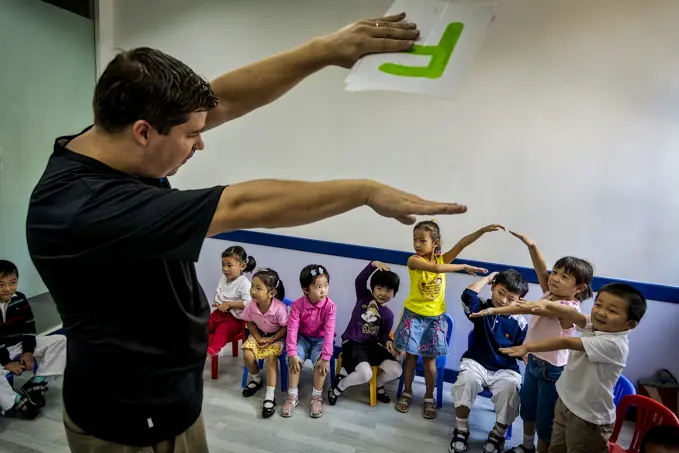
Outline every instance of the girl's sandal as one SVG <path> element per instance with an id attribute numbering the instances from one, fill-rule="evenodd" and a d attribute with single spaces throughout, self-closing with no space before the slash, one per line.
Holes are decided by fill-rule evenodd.
<path id="1" fill-rule="evenodd" d="M 403 392 L 399 398 L 397 403 L 395 407 L 397 411 L 401 412 L 402 413 L 408 413 L 412 398 L 412 395 L 405 392 Z"/>
<path id="2" fill-rule="evenodd" d="M 435 403 L 433 399 L 426 399 L 425 398 L 422 412 L 422 416 L 426 419 L 432 419 L 436 418 L 437 414 L 436 404 Z"/>

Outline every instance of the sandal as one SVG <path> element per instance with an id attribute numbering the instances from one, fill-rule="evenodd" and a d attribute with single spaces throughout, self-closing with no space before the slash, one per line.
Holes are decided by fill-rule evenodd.
<path id="1" fill-rule="evenodd" d="M 243 389 L 242 393 L 244 397 L 250 397 L 252 396 L 259 390 L 263 387 L 263 379 L 258 382 L 253 380 L 254 381 L 250 381 L 247 385 L 246 388 Z"/>
<path id="2" fill-rule="evenodd" d="M 269 418 L 275 414 L 276 401 L 274 400 L 264 400 L 262 408 L 262 416 L 264 419 Z"/>
<path id="3" fill-rule="evenodd" d="M 422 412 L 422 416 L 426 419 L 432 419 L 436 418 L 437 414 L 436 404 L 435 403 L 433 399 L 426 399 L 425 398 Z"/>
<path id="4" fill-rule="evenodd" d="M 409 407 L 411 403 L 412 397 L 412 395 L 405 392 L 403 392 L 399 398 L 397 403 L 396 406 L 396 410 L 402 413 L 406 413 L 409 411 Z"/>
<path id="5" fill-rule="evenodd" d="M 386 404 L 390 403 L 391 400 L 389 396 L 383 386 L 378 388 L 377 389 L 377 399 L 381 402 Z"/>

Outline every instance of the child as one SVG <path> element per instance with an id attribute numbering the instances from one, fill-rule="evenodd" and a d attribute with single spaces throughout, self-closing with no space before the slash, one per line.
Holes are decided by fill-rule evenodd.
<path id="1" fill-rule="evenodd" d="M 250 381 L 243 391 L 243 396 L 249 397 L 255 394 L 263 385 L 258 366 L 258 360 L 264 359 L 266 364 L 267 382 L 266 394 L 262 409 L 262 418 L 268 418 L 274 415 L 276 403 L 274 395 L 277 379 L 277 359 L 284 351 L 284 341 L 287 331 L 288 314 L 286 305 L 281 301 L 285 296 L 284 286 L 277 273 L 271 269 L 262 269 L 253 276 L 250 294 L 253 303 L 247 304 L 243 312 L 243 318 L 247 323 L 250 336 L 243 345 L 245 366 L 248 368 Z"/>
<path id="2" fill-rule="evenodd" d="M 456 425 L 449 449 L 450 453 L 466 453 L 469 434 L 469 414 L 477 395 L 485 388 L 489 389 L 493 395 L 496 415 L 496 423 L 489 435 L 483 450 L 488 453 L 501 453 L 504 445 L 506 430 L 514 421 L 518 415 L 521 377 L 516 359 L 499 352 L 500 348 L 521 345 L 525 339 L 527 328 L 527 321 L 521 315 L 500 315 L 490 318 L 478 318 L 473 315 L 489 307 L 502 307 L 514 305 L 528 293 L 529 285 L 525 278 L 517 271 L 510 269 L 500 273 L 494 273 L 477 281 L 468 287 L 462 295 L 462 303 L 465 313 L 474 325 L 470 349 L 463 354 L 457 379 L 452 390 L 455 403 Z M 491 301 L 486 301 L 478 297 L 479 293 L 487 284 L 491 284 Z"/>
<path id="3" fill-rule="evenodd" d="M 647 306 L 646 300 L 640 292 L 625 283 L 610 283 L 601 288 L 597 295 L 590 315 L 584 315 L 564 302 L 556 304 L 550 301 L 540 301 L 532 303 L 522 303 L 518 306 L 542 317 L 560 318 L 576 325 L 581 332 L 580 338 L 562 336 L 533 342 L 527 342 L 520 346 L 502 349 L 502 352 L 514 357 L 521 357 L 529 353 L 565 350 L 570 352 L 571 356 L 563 373 L 556 384 L 558 395 L 554 418 L 554 426 L 549 453 L 564 453 L 572 451 L 599 453 L 609 451 L 608 441 L 615 423 L 616 409 L 614 401 L 614 388 L 626 364 L 628 353 L 628 332 L 637 326 L 645 313 Z"/>
<path id="4" fill-rule="evenodd" d="M 209 322 L 208 356 L 221 355 L 225 345 L 231 342 L 244 331 L 244 324 L 242 316 L 243 310 L 250 301 L 251 282 L 242 274 L 251 272 L 256 267 L 256 261 L 252 256 L 248 256 L 242 246 L 231 246 L 222 253 L 222 274 L 216 293 Z"/>
<path id="5" fill-rule="evenodd" d="M 398 275 L 390 270 L 386 264 L 374 260 L 364 268 L 355 280 L 357 302 L 348 325 L 342 336 L 342 373 L 338 374 L 335 381 L 328 393 L 329 404 L 334 405 L 339 397 L 347 387 L 368 383 L 372 376 L 372 366 L 379 366 L 382 371 L 377 378 L 377 398 L 384 403 L 389 403 L 390 399 L 384 388 L 384 384 L 399 378 L 402 372 L 400 363 L 394 360 L 397 353 L 390 338 L 394 317 L 393 313 L 386 305 L 398 291 L 400 280 Z M 366 288 L 369 278 L 371 289 Z"/>
<path id="6" fill-rule="evenodd" d="M 286 348 L 289 365 L 289 391 L 287 399 L 281 410 L 282 417 L 291 417 L 298 403 L 298 387 L 301 369 L 306 359 L 310 359 L 314 367 L 314 381 L 311 401 L 310 416 L 316 418 L 323 416 L 323 401 L 322 392 L 326 376 L 329 370 L 329 361 L 333 355 L 336 313 L 336 305 L 328 298 L 329 280 L 329 273 L 324 266 L 313 264 L 302 269 L 300 276 L 300 282 L 304 295 L 293 303 L 289 314 Z"/>
<path id="7" fill-rule="evenodd" d="M 28 419 L 34 419 L 45 404 L 44 392 L 48 390 L 46 384 L 46 377 L 59 376 L 63 374 L 66 362 L 66 337 L 62 335 L 36 336 L 36 329 L 32 311 L 25 295 L 17 291 L 19 276 L 17 267 L 9 261 L 0 260 L 0 331 L 0 364 L 4 369 L 0 382 L 0 412 L 5 413 L 11 412 L 19 414 Z M 36 360 L 38 364 L 38 368 L 33 377 L 21 387 L 21 393 L 15 392 L 4 377 L 10 372 L 19 375 L 26 371 L 33 371 Z"/>
<path id="8" fill-rule="evenodd" d="M 465 248 L 477 240 L 485 233 L 505 228 L 499 225 L 489 225 L 461 239 L 451 250 L 441 256 L 441 238 L 439 226 L 434 220 L 419 222 L 413 229 L 413 243 L 416 254 L 410 257 L 407 262 L 410 280 L 410 292 L 404 304 L 403 314 L 395 333 L 394 345 L 396 349 L 407 353 L 403 368 L 405 389 L 399 398 L 396 408 L 399 412 L 408 412 L 412 397 L 412 384 L 419 355 L 422 356 L 425 373 L 426 390 L 422 414 L 424 418 L 431 419 L 436 418 L 436 405 L 433 398 L 436 376 L 435 360 L 437 356 L 447 355 L 448 349 L 445 339 L 445 273 L 465 271 L 473 275 L 477 273 L 487 273 L 487 270 L 467 265 L 456 265 L 450 264 Z"/>
<path id="9" fill-rule="evenodd" d="M 679 453 L 679 427 L 668 425 L 658 425 L 651 427 L 643 437 L 642 440 L 639 453 Z"/>
<path id="10" fill-rule="evenodd" d="M 536 430 L 538 439 L 538 453 L 547 453 L 552 434 L 555 405 L 558 397 L 555 384 L 568 360 L 569 351 L 565 350 L 535 352 L 528 354 L 526 368 L 523 379 L 520 396 L 521 400 L 520 415 L 524 422 L 524 437 L 521 445 L 513 449 L 513 453 L 531 453 L 535 451 L 534 442 Z M 535 271 L 543 293 L 542 299 L 566 304 L 579 312 L 581 302 L 592 297 L 592 290 L 590 286 L 593 276 L 593 266 L 587 261 L 570 256 L 559 259 L 555 264 L 551 273 L 548 272 L 545 261 L 536 244 L 524 235 L 509 231 L 528 247 Z M 572 322 L 555 318 L 531 316 L 525 342 L 534 342 L 554 337 L 568 338 L 573 336 L 576 332 Z M 502 312 L 503 308 L 495 309 L 505 314 L 510 312 Z"/>

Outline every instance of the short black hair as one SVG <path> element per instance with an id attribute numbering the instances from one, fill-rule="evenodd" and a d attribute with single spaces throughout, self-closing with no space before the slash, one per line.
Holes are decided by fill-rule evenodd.
<path id="1" fill-rule="evenodd" d="M 529 291 L 529 284 L 522 274 L 513 269 L 509 269 L 497 274 L 493 281 L 492 285 L 502 285 L 507 291 L 518 294 L 519 294 L 522 299 Z"/>
<path id="2" fill-rule="evenodd" d="M 653 445 L 672 448 L 679 449 L 679 427 L 668 425 L 655 425 L 648 430 L 642 439 L 640 447 L 640 453 L 646 453 L 649 445 Z"/>
<path id="3" fill-rule="evenodd" d="M 97 83 L 93 99 L 94 123 L 108 133 L 116 133 L 139 120 L 146 120 L 159 134 L 167 135 L 173 127 L 187 122 L 191 112 L 207 111 L 218 106 L 218 98 L 212 90 L 208 81 L 198 75 L 181 61 L 156 49 L 141 47 L 132 50 L 120 52 L 107 66 Z"/>
<path id="4" fill-rule="evenodd" d="M 602 293 L 608 293 L 621 298 L 628 302 L 628 319 L 631 321 L 639 322 L 644 315 L 647 309 L 647 301 L 640 291 L 628 284 L 618 282 L 614 282 L 605 285 L 600 289 L 597 296 Z"/>
<path id="5" fill-rule="evenodd" d="M 555 269 L 561 269 L 566 273 L 575 278 L 577 285 L 585 284 L 586 288 L 575 296 L 581 302 L 593 297 L 593 292 L 591 285 L 594 273 L 594 268 L 591 263 L 583 259 L 571 256 L 567 256 L 559 259 L 552 268 Z"/>
<path id="6" fill-rule="evenodd" d="M 330 276 L 328 270 L 324 266 L 317 264 L 312 264 L 304 267 L 300 273 L 300 284 L 303 290 L 307 288 L 314 284 L 316 280 L 319 276 L 324 275 L 327 277 L 329 284 L 330 280 Z"/>
<path id="7" fill-rule="evenodd" d="M 398 292 L 400 284 L 400 277 L 395 272 L 378 269 L 372 276 L 370 281 L 370 285 L 371 291 L 374 291 L 375 287 L 379 286 L 393 290 L 394 295 Z"/>
<path id="8" fill-rule="evenodd" d="M 253 280 L 256 276 L 258 278 L 267 286 L 268 290 L 275 290 L 275 298 L 281 301 L 285 298 L 285 290 L 283 282 L 280 278 L 278 273 L 274 270 L 269 268 L 265 268 L 258 270 L 253 276 Z"/>
<path id="9" fill-rule="evenodd" d="M 222 258 L 226 258 L 235 256 L 239 258 L 246 266 L 243 271 L 245 273 L 250 273 L 255 269 L 256 265 L 256 261 L 253 256 L 248 255 L 244 248 L 240 246 L 231 246 L 222 252 Z"/>
<path id="10" fill-rule="evenodd" d="M 19 274 L 18 269 L 15 264 L 10 261 L 6 260 L 0 260 L 0 277 L 4 277 L 14 275 L 18 278 Z"/>

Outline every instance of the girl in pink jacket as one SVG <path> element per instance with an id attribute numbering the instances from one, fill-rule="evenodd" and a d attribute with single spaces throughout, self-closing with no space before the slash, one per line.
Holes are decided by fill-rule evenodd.
<path id="1" fill-rule="evenodd" d="M 322 394 L 325 380 L 329 370 L 329 362 L 333 354 L 336 313 L 336 305 L 328 298 L 329 280 L 329 273 L 324 266 L 313 264 L 302 269 L 300 276 L 300 283 L 305 295 L 293 303 L 289 314 L 286 347 L 289 371 L 289 390 L 288 397 L 280 412 L 283 417 L 291 417 L 299 401 L 298 392 L 299 379 L 302 366 L 306 359 L 310 359 L 314 367 L 314 383 L 311 401 L 310 416 L 316 418 L 323 416 L 323 399 Z"/>

